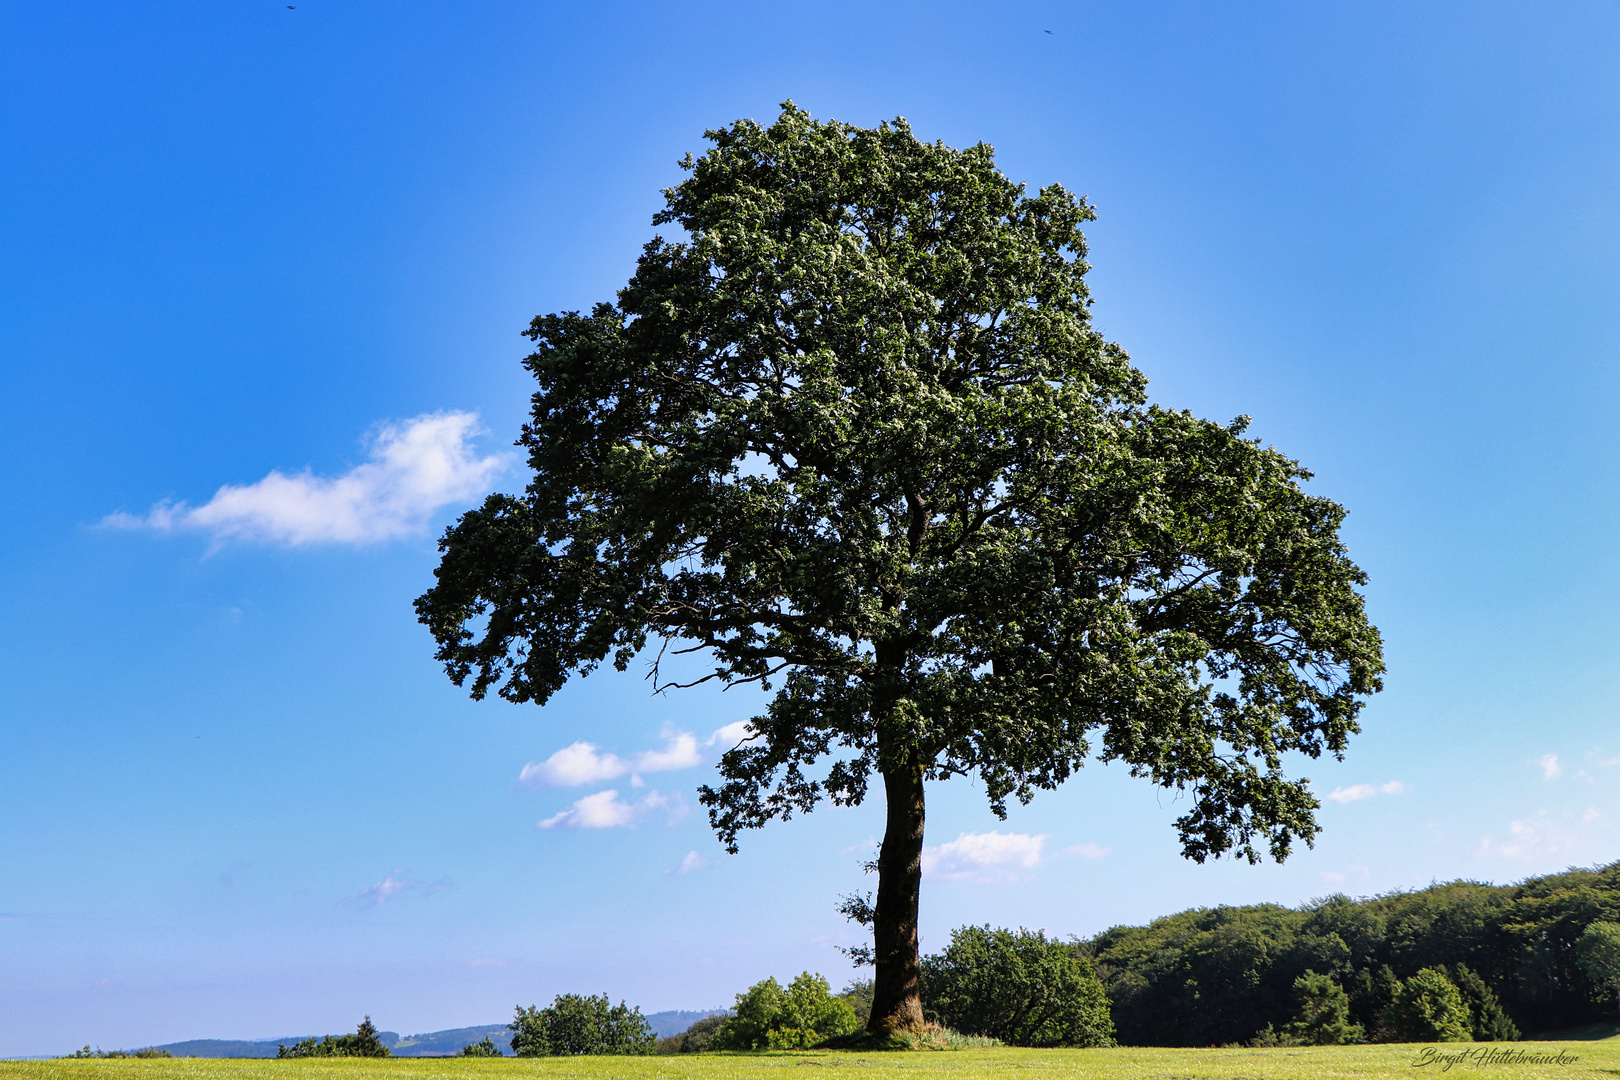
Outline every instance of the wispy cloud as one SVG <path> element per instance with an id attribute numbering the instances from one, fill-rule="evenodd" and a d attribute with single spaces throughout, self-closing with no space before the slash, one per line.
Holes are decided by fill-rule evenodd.
<path id="1" fill-rule="evenodd" d="M 688 852 L 677 865 L 665 871 L 666 874 L 677 875 L 685 875 L 698 870 L 704 869 L 714 864 L 712 861 L 700 855 L 696 850 Z"/>
<path id="2" fill-rule="evenodd" d="M 974 880 L 985 882 L 1015 880 L 1023 873 L 1042 863 L 1046 836 L 993 832 L 985 833 L 962 833 L 954 840 L 922 851 L 922 868 L 925 875 L 951 880 Z"/>
<path id="3" fill-rule="evenodd" d="M 1539 764 L 1543 774 L 1544 781 L 1552 781 L 1558 779 L 1562 774 L 1562 767 L 1556 754 L 1548 753 L 1540 759 Z"/>
<path id="4" fill-rule="evenodd" d="M 1062 849 L 1058 854 L 1064 856 L 1091 859 L 1103 858 L 1112 852 L 1111 848 L 1091 842 L 1080 843 Z"/>
<path id="5" fill-rule="evenodd" d="M 542 762 L 526 764 L 520 772 L 519 782 L 533 785 L 576 786 L 614 779 L 624 775 L 679 770 L 700 764 L 701 758 L 696 738 L 690 734 L 665 732 L 666 745 L 660 749 L 648 751 L 629 759 L 602 752 L 594 743 L 579 741 L 561 749 Z"/>
<path id="6" fill-rule="evenodd" d="M 1381 785 L 1360 784 L 1338 788 L 1325 797 L 1342 805 L 1348 803 L 1381 795 L 1397 795 L 1408 791 L 1407 785 L 1399 781 L 1390 781 Z"/>
<path id="7" fill-rule="evenodd" d="M 337 477 L 319 477 L 307 471 L 290 476 L 276 469 L 252 485 L 223 485 L 205 505 L 193 507 L 184 502 L 160 502 L 143 516 L 117 512 L 102 520 L 107 526 L 164 532 L 193 531 L 207 534 L 216 542 L 243 540 L 290 546 L 326 543 L 364 545 L 422 532 L 437 509 L 480 495 L 507 461 L 506 455 L 478 457 L 470 444 L 479 427 L 476 413 L 441 412 L 379 427 L 370 440 L 368 461 Z"/>
<path id="8" fill-rule="evenodd" d="M 383 879 L 352 898 L 362 906 L 371 907 L 383 906 L 395 897 L 408 891 L 419 892 L 423 895 L 430 895 L 449 887 L 448 881 L 442 879 L 435 882 L 423 882 L 410 878 L 406 869 L 396 868 L 388 873 Z"/>
<path id="9" fill-rule="evenodd" d="M 571 807 L 539 822 L 537 827 L 543 829 L 589 829 L 633 826 L 650 814 L 660 811 L 666 811 L 668 822 L 672 824 L 683 814 L 684 806 L 677 795 L 652 791 L 636 802 L 627 802 L 621 799 L 617 790 L 609 789 L 576 800 Z"/>
<path id="10" fill-rule="evenodd" d="M 1579 814 L 1567 811 L 1556 818 L 1546 810 L 1509 823 L 1506 836 L 1499 839 L 1493 834 L 1483 836 L 1478 849 L 1479 855 L 1505 859 L 1540 858 L 1572 855 L 1594 846 L 1598 839 L 1597 830 L 1603 828 L 1602 815 L 1594 806 Z"/>
<path id="11" fill-rule="evenodd" d="M 1352 879 L 1360 881 L 1370 880 L 1370 874 L 1368 866 L 1358 864 L 1349 867 L 1347 871 L 1324 871 L 1319 875 L 1324 882 L 1337 885 Z"/>

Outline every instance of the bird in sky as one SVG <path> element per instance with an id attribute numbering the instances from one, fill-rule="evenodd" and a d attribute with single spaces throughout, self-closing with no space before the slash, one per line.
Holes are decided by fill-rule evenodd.
<path id="1" fill-rule="evenodd" d="M 1049 29 L 1048 29 L 1043 32 L 1050 35 L 1054 33 Z"/>

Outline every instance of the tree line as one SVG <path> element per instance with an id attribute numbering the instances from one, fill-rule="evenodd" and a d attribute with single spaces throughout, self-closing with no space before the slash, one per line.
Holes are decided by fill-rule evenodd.
<path id="1" fill-rule="evenodd" d="M 1273 904 L 1192 909 L 1139 926 L 1117 926 L 1077 945 L 1094 963 L 1108 995 L 1119 1042 L 1137 1045 L 1191 1046 L 1284 1041 L 1510 1041 L 1529 1033 L 1615 1019 L 1620 982 L 1620 863 L 1592 869 L 1577 869 L 1502 886 L 1460 881 L 1356 900 L 1336 894 L 1293 909 Z"/>

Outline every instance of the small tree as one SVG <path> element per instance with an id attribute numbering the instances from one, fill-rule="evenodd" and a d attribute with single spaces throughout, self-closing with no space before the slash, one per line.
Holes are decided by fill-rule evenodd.
<path id="1" fill-rule="evenodd" d="M 1503 1008 L 1496 994 L 1478 973 L 1459 963 L 1451 968 L 1450 975 L 1469 1011 L 1471 1034 L 1475 1042 L 1496 1042 L 1517 1041 L 1522 1037 L 1519 1029 Z"/>
<path id="2" fill-rule="evenodd" d="M 515 1055 L 522 1057 L 549 1056 L 649 1054 L 655 1048 L 658 1037 L 639 1010 L 624 1003 L 614 1006 L 605 994 L 592 996 L 564 994 L 555 997 L 552 1004 L 544 1009 L 517 1006 L 514 1019 L 507 1027 L 513 1031 L 512 1048 Z"/>
<path id="3" fill-rule="evenodd" d="M 1389 1008 L 1386 1027 L 1393 1042 L 1472 1042 L 1469 1010 L 1459 990 L 1442 968 L 1429 967 L 1420 970 L 1402 984 Z"/>
<path id="4" fill-rule="evenodd" d="M 289 1047 L 278 1043 L 277 1058 L 327 1057 L 391 1057 L 391 1048 L 382 1041 L 370 1018 L 366 1015 L 353 1034 L 334 1036 L 329 1035 L 317 1040 L 313 1038 L 302 1040 Z"/>
<path id="5" fill-rule="evenodd" d="M 1330 977 L 1307 970 L 1293 984 L 1295 1019 L 1288 1029 L 1288 1034 L 1294 1042 L 1307 1045 L 1336 1045 L 1363 1042 L 1366 1034 L 1362 1027 L 1350 1022 L 1350 1000 L 1344 989 Z"/>
<path id="6" fill-rule="evenodd" d="M 534 475 L 523 495 L 492 495 L 445 534 L 435 585 L 416 602 L 450 677 L 473 694 L 543 704 L 571 677 L 610 659 L 621 671 L 648 646 L 709 657 L 713 668 L 673 679 L 654 661 L 656 690 L 708 680 L 779 688 L 742 742 L 721 757 L 721 785 L 700 789 L 714 829 L 732 852 L 742 832 L 831 801 L 859 805 L 878 784 L 887 809 L 872 927 L 875 983 L 869 1030 L 884 1035 L 920 1025 L 918 925 L 926 782 L 977 775 L 995 813 L 1065 781 L 1090 758 L 1121 762 L 1135 775 L 1190 795 L 1177 827 L 1188 858 L 1284 856 L 1319 832 L 1308 782 L 1285 775 L 1286 755 L 1341 754 L 1384 667 L 1358 588 L 1365 580 L 1338 538 L 1344 509 L 1303 489 L 1307 469 L 1244 435 L 1247 417 L 1223 425 L 1147 404 L 1146 379 L 1091 323 L 1084 233 L 1092 207 L 1056 184 L 1032 194 L 996 169 L 991 148 L 923 143 L 902 119 L 871 129 L 815 120 L 789 102 L 770 127 L 744 120 L 719 131 L 653 221 L 679 227 L 684 240 L 652 239 L 616 303 L 535 318 L 527 367 L 539 383 L 521 439 Z"/>
<path id="7" fill-rule="evenodd" d="M 1587 926 L 1575 945 L 1576 958 L 1584 974 L 1600 992 L 1617 994 L 1617 1007 L 1620 1007 L 1620 924 L 1606 921 L 1595 921 Z"/>
<path id="8" fill-rule="evenodd" d="M 785 1049 L 808 1047 L 829 1038 L 850 1033 L 857 1029 L 855 1013 L 848 1003 L 833 996 L 826 978 L 806 971 L 802 973 L 785 989 L 772 977 L 755 984 L 736 998 L 735 1013 L 718 1028 L 709 1046 L 717 1050 Z"/>
<path id="9" fill-rule="evenodd" d="M 922 964 L 922 996 L 926 1017 L 963 1034 L 989 1037 L 1014 1046 L 1111 1046 L 1114 1032 L 1107 997 L 1089 961 L 1072 946 L 1047 938 L 1040 932 L 968 926 L 953 931 L 950 943 L 941 953 L 925 957 Z"/>
<path id="10" fill-rule="evenodd" d="M 460 1052 L 460 1056 L 475 1057 L 500 1057 L 505 1055 L 494 1042 L 491 1036 L 486 1035 L 480 1042 L 467 1045 Z"/>

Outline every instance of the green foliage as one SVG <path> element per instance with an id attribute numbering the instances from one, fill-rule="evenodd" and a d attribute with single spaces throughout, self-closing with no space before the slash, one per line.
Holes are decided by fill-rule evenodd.
<path id="1" fill-rule="evenodd" d="M 513 1032 L 512 1047 L 514 1055 L 521 1057 L 551 1056 L 647 1054 L 653 1052 L 658 1039 L 639 1009 L 622 1003 L 613 1006 L 605 994 L 591 996 L 564 994 L 555 997 L 552 1005 L 543 1009 L 518 1006 L 508 1028 Z"/>
<path id="2" fill-rule="evenodd" d="M 721 785 L 700 790 L 714 829 L 733 851 L 741 832 L 831 801 L 859 805 L 880 778 L 896 822 L 881 851 L 875 933 L 877 1023 L 921 1022 L 913 990 L 924 780 L 976 775 L 995 813 L 1062 783 L 1089 758 L 1122 762 L 1135 774 L 1190 795 L 1176 827 L 1188 858 L 1284 856 L 1319 831 L 1307 782 L 1284 775 L 1284 755 L 1343 752 L 1365 698 L 1381 687 L 1381 645 L 1357 590 L 1366 581 L 1338 539 L 1343 508 L 1304 491 L 1305 468 L 1244 435 L 1246 418 L 1223 425 L 1146 404 L 1146 378 L 1091 325 L 1084 232 L 1092 207 L 1056 184 L 1031 194 L 998 171 L 988 145 L 959 150 L 918 140 L 903 119 L 871 129 L 815 120 L 789 102 L 770 127 L 744 120 L 715 132 L 653 222 L 678 226 L 683 239 L 649 241 L 617 302 L 535 318 L 526 366 L 539 384 L 521 440 L 534 476 L 522 495 L 493 494 L 446 533 L 435 585 L 416 602 L 450 677 L 473 693 L 539 703 L 609 658 L 622 671 L 649 644 L 706 653 L 714 665 L 696 679 L 777 689 L 746 742 L 721 756 Z M 655 686 L 681 685 L 654 663 Z"/>
<path id="3" fill-rule="evenodd" d="M 727 1019 L 714 1034 L 709 1048 L 717 1050 L 751 1050 L 804 1048 L 856 1030 L 856 1015 L 848 1003 L 832 995 L 827 980 L 818 974 L 803 972 L 785 989 L 772 977 L 755 984 L 737 997 L 733 1016 Z"/>
<path id="4" fill-rule="evenodd" d="M 1480 976 L 1465 965 L 1457 963 L 1448 972 L 1462 997 L 1470 1017 L 1470 1032 L 1474 1042 L 1503 1042 L 1518 1041 L 1521 1035 L 1517 1026 L 1504 1010 L 1496 994 Z"/>
<path id="5" fill-rule="evenodd" d="M 1596 989 L 1615 994 L 1620 1000 L 1620 923 L 1599 920 L 1589 924 L 1575 944 L 1574 951 L 1581 969 Z"/>
<path id="6" fill-rule="evenodd" d="M 500 1057 L 504 1055 L 494 1042 L 492 1037 L 486 1035 L 480 1042 L 467 1045 L 461 1049 L 460 1056 L 469 1057 Z"/>
<path id="7" fill-rule="evenodd" d="M 1248 1044 L 1269 1026 L 1272 1039 L 1284 1039 L 1297 1018 L 1292 986 L 1307 970 L 1330 978 L 1348 992 L 1351 1023 L 1361 1025 L 1372 1042 L 1397 1038 L 1384 1024 L 1403 981 L 1427 966 L 1444 969 L 1468 1007 L 1470 1036 L 1479 1041 L 1513 1041 L 1521 1033 L 1567 1028 L 1614 1017 L 1614 1003 L 1593 996 L 1593 981 L 1580 964 L 1581 940 L 1592 923 L 1620 921 L 1620 863 L 1603 867 L 1573 870 L 1504 886 L 1459 881 L 1359 900 L 1334 895 L 1296 909 L 1267 905 L 1192 910 L 1161 918 L 1146 926 L 1113 928 L 1085 943 L 1110 996 L 1118 1040 L 1126 1044 L 1202 1046 Z"/>
<path id="8" fill-rule="evenodd" d="M 696 1053 L 712 1049 L 711 1044 L 715 1035 L 728 1019 L 727 1015 L 722 1014 L 702 1018 L 690 1025 L 686 1031 L 657 1041 L 654 1052 L 658 1054 Z"/>
<path id="9" fill-rule="evenodd" d="M 925 957 L 922 964 L 922 996 L 926 1018 L 967 1035 L 991 1038 L 1012 1046 L 1111 1046 L 1114 1034 L 1107 997 L 1088 960 L 1073 945 L 1047 939 L 1041 932 L 968 926 L 953 931 L 949 945 L 940 953 Z"/>
<path id="10" fill-rule="evenodd" d="M 278 1045 L 276 1058 L 337 1057 L 391 1057 L 391 1048 L 380 1041 L 377 1030 L 366 1015 L 353 1035 L 327 1036 L 319 1040 L 312 1038 L 299 1041 L 292 1046 Z"/>
<path id="11" fill-rule="evenodd" d="M 1349 997 L 1341 986 L 1328 976 L 1307 971 L 1294 981 L 1293 993 L 1296 1011 L 1293 1023 L 1289 1025 L 1288 1033 L 1299 1045 L 1337 1045 L 1363 1042 L 1366 1035 L 1362 1027 L 1351 1022 Z"/>
<path id="12" fill-rule="evenodd" d="M 855 1015 L 858 1026 L 864 1028 L 867 1024 L 873 1004 L 875 987 L 871 979 L 853 980 L 838 996 L 842 1000 L 849 1004 Z"/>
<path id="13" fill-rule="evenodd" d="M 1468 1008 L 1457 987 L 1442 968 L 1430 967 L 1420 970 L 1403 983 L 1387 1013 L 1385 1026 L 1394 1042 L 1472 1042 L 1472 1024 Z"/>
<path id="14" fill-rule="evenodd" d="M 104 1051 L 98 1048 L 94 1050 L 87 1044 L 79 1050 L 67 1055 L 68 1059 L 103 1059 L 122 1058 L 155 1059 L 170 1058 L 174 1056 L 169 1050 L 153 1047 L 127 1051 L 122 1050 Z"/>

